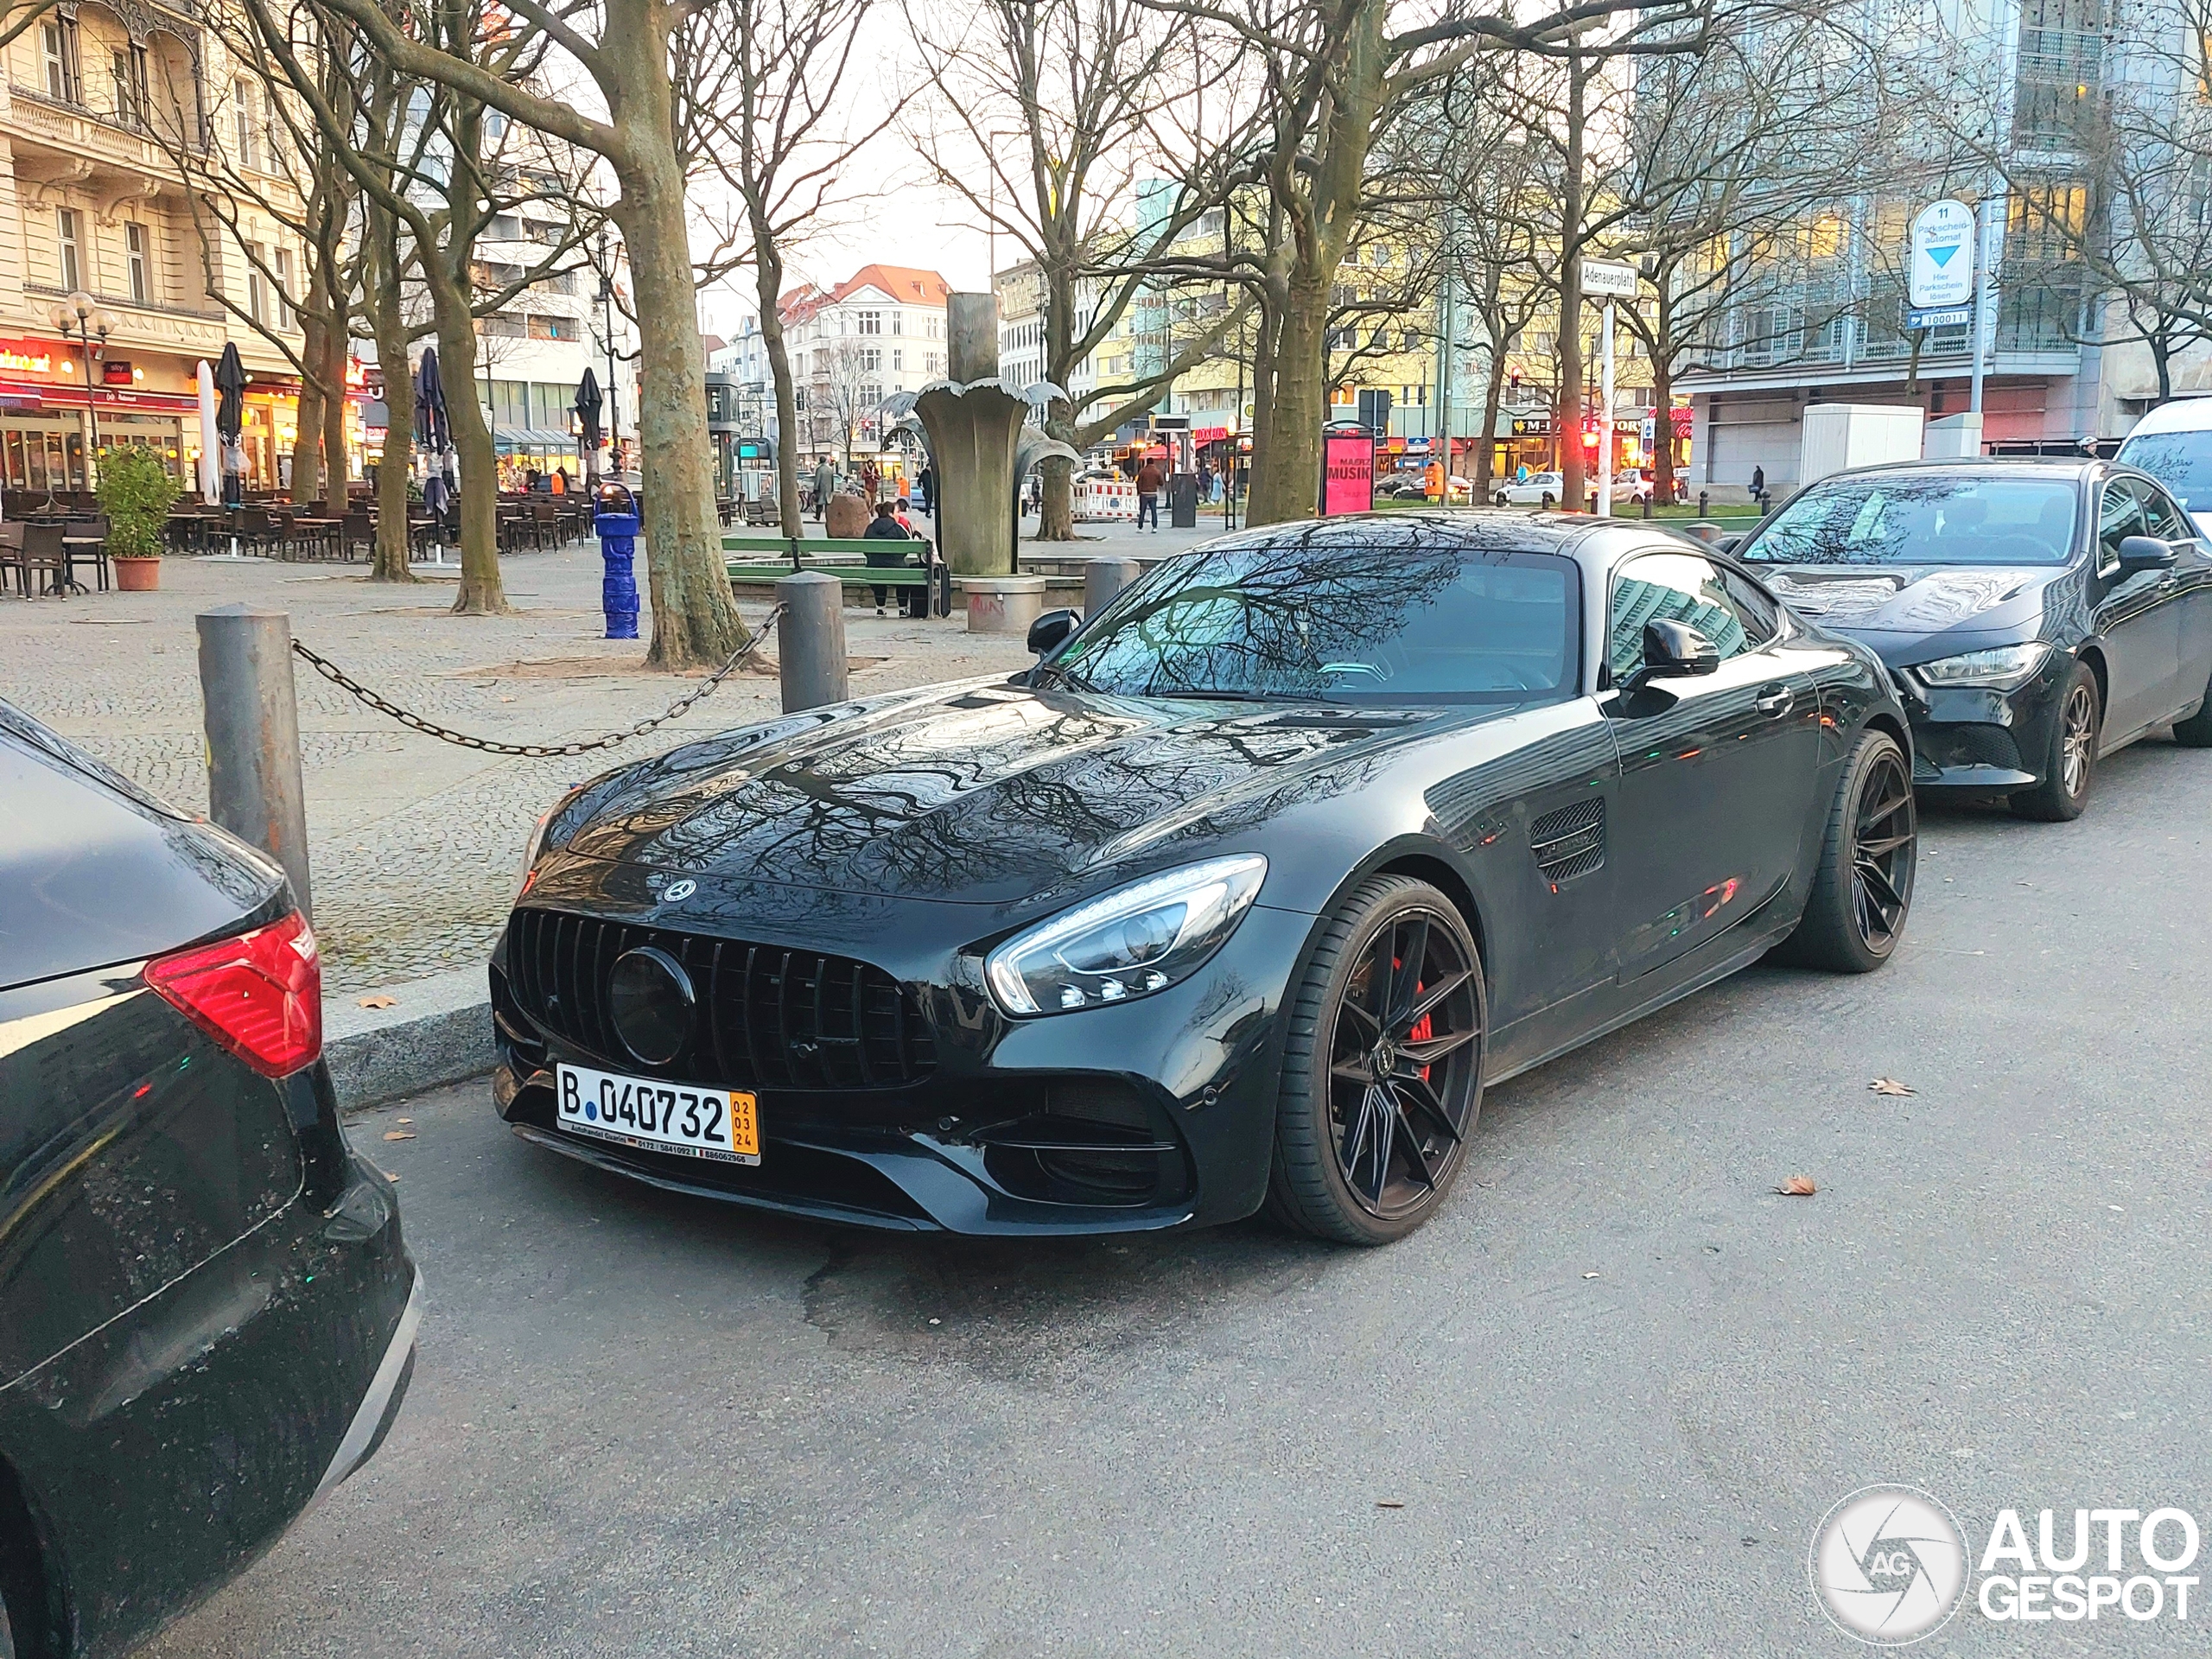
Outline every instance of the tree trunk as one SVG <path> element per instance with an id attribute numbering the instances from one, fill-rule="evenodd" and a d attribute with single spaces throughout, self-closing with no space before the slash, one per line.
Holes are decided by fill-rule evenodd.
<path id="1" fill-rule="evenodd" d="M 1479 505 L 1490 499 L 1493 478 L 1497 429 L 1500 421 L 1507 370 L 1507 353 L 1493 343 L 1486 382 L 1481 432 L 1478 435 L 1474 468 L 1471 475 L 1471 505 Z M 1490 332 L 1493 341 L 1499 337 L 1494 321 Z"/>
<path id="2" fill-rule="evenodd" d="M 403 319 L 397 256 L 397 227 L 372 208 L 372 245 L 363 273 L 367 313 L 385 377 L 387 427 L 376 479 L 378 516 L 370 579 L 378 582 L 416 582 L 410 565 L 407 521 L 413 437 L 411 380 L 408 361 L 408 337 Z"/>
<path id="3" fill-rule="evenodd" d="M 451 264 L 428 283 L 433 302 L 448 422 L 458 461 L 461 573 L 452 611 L 458 614 L 498 614 L 508 612 L 497 551 L 497 472 L 493 438 L 475 392 L 478 342 L 466 283 L 467 258 L 458 261 L 459 281 Z"/>
<path id="4" fill-rule="evenodd" d="M 324 435 L 324 395 L 318 381 L 326 325 L 314 315 L 302 315 L 303 339 L 302 361 L 311 371 L 302 376 L 297 402 L 297 417 L 289 495 L 296 505 L 321 499 L 320 451 Z M 321 301 L 324 279 L 318 274 L 311 289 L 310 305 Z"/>
<path id="5" fill-rule="evenodd" d="M 1265 443 L 1266 464 L 1255 466 L 1246 518 L 1252 526 L 1315 516 L 1317 512 L 1321 459 L 1321 429 L 1326 413 L 1325 340 L 1328 313 L 1329 282 L 1326 274 L 1316 282 L 1301 274 L 1292 286 L 1290 302 L 1278 324 L 1266 421 L 1256 422 Z"/>
<path id="6" fill-rule="evenodd" d="M 1073 521 L 1072 506 L 1073 463 L 1062 457 L 1049 457 L 1039 463 L 1041 478 L 1039 522 L 1033 539 L 1040 542 L 1067 542 L 1079 539 Z M 1067 441 L 1063 434 L 1052 429 L 1066 423 L 1055 421 L 1047 424 L 1052 435 Z"/>
<path id="7" fill-rule="evenodd" d="M 664 42 L 655 41 L 649 69 L 659 75 L 658 127 L 642 109 L 627 111 L 635 150 L 618 169 L 623 194 L 613 212 L 622 232 L 632 277 L 640 346 L 637 420 L 640 444 L 647 563 L 653 626 L 648 665 L 671 671 L 718 665 L 749 638 L 731 593 L 715 504 L 713 455 L 706 420 L 704 353 L 696 320 L 696 295 L 690 251 L 683 175 L 671 137 Z"/>
<path id="8" fill-rule="evenodd" d="M 804 525 L 799 503 L 798 442 L 795 387 L 778 307 L 783 278 L 782 259 L 764 225 L 756 220 L 754 232 L 757 299 L 763 343 L 768 361 L 775 398 L 778 511 L 784 535 L 790 538 L 803 537 Z"/>
<path id="9" fill-rule="evenodd" d="M 1655 470 L 1651 483 L 1651 499 L 1655 506 L 1673 505 L 1676 499 L 1675 470 L 1675 445 L 1671 410 L 1672 382 L 1671 348 L 1662 344 L 1652 351 L 1654 405 L 1653 409 Z M 1656 331 L 1662 341 L 1666 339 L 1663 327 Z"/>
<path id="10" fill-rule="evenodd" d="M 347 502 L 350 468 L 346 441 L 348 401 L 345 370 L 348 359 L 350 335 L 345 296 L 334 292 L 333 321 L 325 336 L 323 364 L 325 373 L 323 416 L 324 498 L 330 503 L 334 514 L 343 514 Z"/>

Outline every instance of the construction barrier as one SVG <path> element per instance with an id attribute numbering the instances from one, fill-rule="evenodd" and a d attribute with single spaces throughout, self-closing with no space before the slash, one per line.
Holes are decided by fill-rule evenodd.
<path id="1" fill-rule="evenodd" d="M 1078 480 L 1075 486 L 1072 516 L 1075 523 L 1134 520 L 1137 512 L 1137 497 L 1134 484 L 1121 480 Z"/>

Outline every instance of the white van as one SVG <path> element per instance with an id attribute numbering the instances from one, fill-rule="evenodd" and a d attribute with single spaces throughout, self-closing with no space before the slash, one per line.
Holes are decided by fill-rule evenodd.
<path id="1" fill-rule="evenodd" d="M 2212 537 L 2212 395 L 2177 398 L 2147 411 L 2121 445 L 2115 459 L 2155 477 L 2193 517 L 2201 532 Z"/>

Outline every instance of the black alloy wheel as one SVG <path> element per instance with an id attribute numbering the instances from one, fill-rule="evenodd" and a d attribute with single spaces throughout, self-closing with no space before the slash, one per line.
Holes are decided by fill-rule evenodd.
<path id="1" fill-rule="evenodd" d="M 1892 743 L 1872 756 L 1857 796 L 1853 844 L 1853 914 L 1860 941 L 1870 952 L 1885 956 L 1894 949 L 1908 910 L 1916 849 L 1916 802 L 1904 758 Z"/>
<path id="2" fill-rule="evenodd" d="M 2076 661 L 2062 684 L 2050 741 L 2041 769 L 2042 779 L 2036 786 L 2012 793 L 2008 802 L 2018 817 L 2044 822 L 2069 822 L 2080 817 L 2087 804 L 2098 760 L 2101 710 L 2097 679 L 2088 664 Z"/>
<path id="3" fill-rule="evenodd" d="M 1896 738 L 1878 728 L 1863 731 L 1847 760 L 1832 801 L 1811 888 L 1797 928 L 1774 953 L 1778 960 L 1840 972 L 1868 972 L 1883 965 L 1895 951 L 1909 914 L 1916 865 L 1916 809 L 1907 755 Z"/>
<path id="4" fill-rule="evenodd" d="M 1479 960 L 1465 924 L 1448 899 L 1434 887 L 1402 876 L 1363 881 L 1328 923 L 1291 1011 L 1269 1208 L 1278 1218 L 1304 1231 L 1351 1243 L 1382 1243 L 1412 1231 L 1433 1212 L 1459 1172 L 1478 1113 L 1486 1005 Z"/>

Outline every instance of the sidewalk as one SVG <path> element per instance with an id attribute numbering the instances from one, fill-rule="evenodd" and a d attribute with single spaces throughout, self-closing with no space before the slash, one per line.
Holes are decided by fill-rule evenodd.
<path id="1" fill-rule="evenodd" d="M 207 803 L 194 615 L 235 600 L 289 612 L 294 635 L 401 706 L 470 734 L 507 741 L 557 741 L 620 728 L 666 708 L 692 681 L 642 671 L 645 642 L 606 641 L 598 605 L 601 564 L 594 543 L 556 552 L 510 556 L 502 564 L 513 616 L 450 617 L 453 574 L 412 587 L 370 584 L 360 568 L 168 558 L 157 594 L 98 593 L 66 601 L 0 602 L 0 696 L 184 810 L 205 813 Z M 334 1012 L 368 991 L 482 964 L 512 895 L 522 846 L 537 818 L 565 787 L 622 762 L 777 713 L 780 692 L 773 671 L 738 673 L 685 716 L 645 737 L 592 755 L 539 760 L 493 757 L 423 737 L 362 706 L 296 660 L 316 926 Z M 965 633 L 961 618 L 923 622 L 847 611 L 855 695 L 1021 668 L 1030 661 L 1020 640 Z"/>

